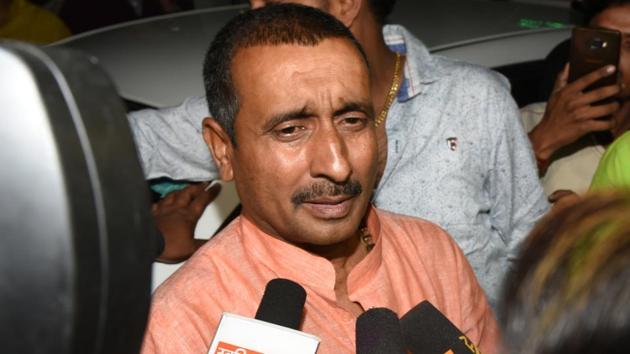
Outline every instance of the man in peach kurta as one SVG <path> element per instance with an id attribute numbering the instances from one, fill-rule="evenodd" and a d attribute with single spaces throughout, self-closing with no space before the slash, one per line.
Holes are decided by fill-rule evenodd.
<path id="1" fill-rule="evenodd" d="M 229 312 L 253 318 L 268 280 L 280 277 L 293 280 L 305 288 L 307 296 L 301 330 L 322 338 L 318 353 L 353 353 L 355 349 L 355 321 L 360 314 L 371 307 L 387 307 L 401 316 L 421 301 L 429 300 L 487 354 L 497 352 L 498 333 L 495 319 L 467 261 L 453 241 L 438 227 L 426 221 L 379 211 L 369 205 L 377 172 L 377 145 L 367 63 L 362 49 L 345 26 L 332 17 L 314 8 L 284 4 L 245 12 L 228 23 L 217 35 L 208 52 L 204 66 L 206 92 L 213 118 L 204 119 L 204 135 L 223 180 L 234 180 L 242 205 L 242 215 L 201 249 L 156 291 L 142 353 L 207 353 L 222 313 Z"/>
<path id="2" fill-rule="evenodd" d="M 335 280 L 334 269 L 327 259 L 319 257 L 264 233 L 245 217 L 240 217 L 201 249 L 173 276 L 166 281 L 154 296 L 150 323 L 143 349 L 144 353 L 207 353 L 223 311 L 253 318 L 259 305 L 265 286 L 269 280 L 280 277 L 293 280 L 303 286 L 307 293 L 302 331 L 315 334 L 322 339 L 318 353 L 355 353 L 355 315 L 336 305 L 334 288 Z M 375 239 L 375 246 L 362 261 L 355 266 L 348 276 L 348 297 L 363 308 L 386 307 L 402 316 L 421 301 L 428 300 L 443 313 L 486 354 L 496 352 L 497 328 L 492 313 L 468 263 L 458 247 L 447 234 L 434 224 L 415 218 L 402 216 L 371 208 L 368 214 L 368 229 Z"/>

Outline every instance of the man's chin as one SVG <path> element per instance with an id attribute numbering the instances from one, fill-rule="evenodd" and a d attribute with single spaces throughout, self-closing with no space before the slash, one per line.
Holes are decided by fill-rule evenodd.
<path id="1" fill-rule="evenodd" d="M 320 219 L 311 219 L 311 221 L 303 225 L 305 230 L 306 230 L 302 236 L 302 240 L 306 243 L 321 246 L 325 246 L 337 244 L 357 235 L 357 233 L 361 224 L 361 218 L 355 217 L 349 217 L 341 219 L 328 219 L 324 220 Z"/>
<path id="2" fill-rule="evenodd" d="M 350 250 L 347 246 L 351 246 L 354 242 L 349 242 L 347 241 L 358 240 L 357 228 L 353 230 L 338 230 L 333 233 L 328 233 L 324 230 L 320 230 L 318 234 L 310 236 L 308 241 L 298 245 L 301 248 L 309 252 L 323 256 L 339 254 L 339 252 L 344 253 Z"/>

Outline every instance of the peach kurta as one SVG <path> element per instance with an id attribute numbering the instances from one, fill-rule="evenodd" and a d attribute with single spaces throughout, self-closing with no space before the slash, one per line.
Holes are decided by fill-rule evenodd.
<path id="1" fill-rule="evenodd" d="M 254 318 L 267 281 L 278 277 L 290 279 L 302 285 L 307 293 L 302 330 L 322 338 L 318 354 L 355 352 L 355 316 L 336 305 L 334 288 L 335 272 L 329 261 L 264 233 L 245 217 L 239 217 L 211 241 L 197 251 L 193 257 L 161 286 L 154 295 L 149 322 L 141 353 L 207 353 L 223 311 Z M 498 353 L 498 333 L 497 324 L 484 294 L 463 254 L 447 234 L 437 226 L 425 220 L 398 215 L 371 208 L 368 217 L 368 227 L 376 242 L 374 249 L 350 272 L 348 280 L 348 297 L 366 309 L 374 307 L 387 307 L 401 316 L 421 301 L 428 300 L 439 309 L 486 354 Z"/>

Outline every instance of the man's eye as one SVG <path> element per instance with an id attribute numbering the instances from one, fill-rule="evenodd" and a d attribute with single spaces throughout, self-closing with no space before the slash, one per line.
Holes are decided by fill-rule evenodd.
<path id="1" fill-rule="evenodd" d="M 279 130 L 279 133 L 285 135 L 290 135 L 296 133 L 300 128 L 301 127 L 293 126 L 289 126 L 291 127 L 286 127 Z"/>
<path id="2" fill-rule="evenodd" d="M 350 116 L 348 117 L 344 117 L 341 121 L 341 125 L 342 125 L 349 128 L 356 128 L 358 129 L 363 127 L 366 123 L 367 119 L 363 117 L 355 116 Z"/>
<path id="3" fill-rule="evenodd" d="M 286 126 L 275 130 L 275 135 L 280 138 L 285 138 L 283 139 L 292 138 L 298 136 L 301 132 L 305 130 L 305 126 L 294 125 L 290 125 L 292 126 Z"/>

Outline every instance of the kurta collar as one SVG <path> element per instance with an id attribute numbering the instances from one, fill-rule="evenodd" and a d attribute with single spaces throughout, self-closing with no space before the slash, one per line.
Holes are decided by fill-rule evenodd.
<path id="1" fill-rule="evenodd" d="M 250 220 L 245 217 L 241 216 L 239 220 L 243 245 L 251 261 L 258 262 L 272 270 L 279 277 L 289 279 L 308 287 L 319 289 L 322 295 L 329 297 L 334 300 L 335 271 L 331 263 L 326 259 L 308 252 L 298 247 L 267 234 L 261 230 Z M 367 225 L 375 244 L 371 252 L 350 272 L 348 282 L 348 291 L 349 295 L 360 284 L 372 279 L 377 270 L 382 265 L 382 239 L 380 235 L 381 227 L 377 211 L 373 206 L 369 206 L 367 214 Z"/>

